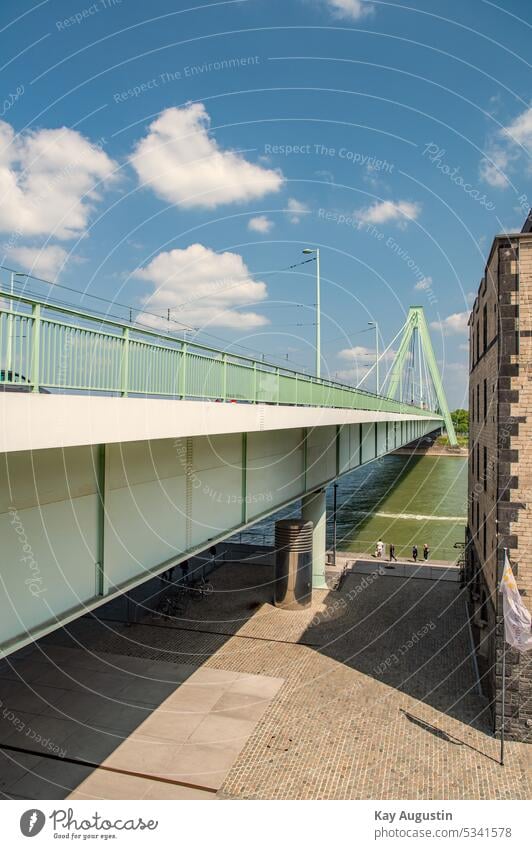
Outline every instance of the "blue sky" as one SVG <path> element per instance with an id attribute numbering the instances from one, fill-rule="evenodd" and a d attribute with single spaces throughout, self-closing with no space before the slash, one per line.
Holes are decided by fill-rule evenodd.
<path id="1" fill-rule="evenodd" d="M 532 194 L 532 113 L 530 91 L 530 6 L 525 0 L 447 2 L 411 0 L 408 4 L 359 0 L 251 0 L 211 3 L 120 0 L 3 0 L 0 16 L 4 100 L 0 113 L 0 254 L 4 264 L 117 303 L 106 304 L 57 287 L 53 296 L 121 316 L 128 312 L 117 304 L 132 304 L 142 322 L 167 329 L 193 328 L 199 340 L 313 370 L 315 263 L 284 270 L 301 261 L 304 246 L 320 247 L 322 279 L 322 372 L 352 383 L 362 377 L 373 359 L 374 337 L 366 322 L 379 321 L 382 348 L 396 335 L 412 302 L 425 306 L 451 405 L 467 405 L 467 315 L 494 233 L 521 228 Z"/>

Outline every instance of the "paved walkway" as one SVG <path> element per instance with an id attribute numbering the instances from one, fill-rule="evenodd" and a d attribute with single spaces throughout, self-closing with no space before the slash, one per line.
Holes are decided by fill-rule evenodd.
<path id="1" fill-rule="evenodd" d="M 44 655 L 38 649 L 14 659 L 12 666 L 0 664 L 0 692 L 4 706 L 0 714 L 0 787 L 5 797 L 34 799 L 63 798 L 80 799 L 131 798 L 211 798 L 221 786 L 253 730 L 285 679 L 178 663 L 149 660 L 103 652 L 87 651 L 80 647 L 47 645 Z"/>
<path id="2" fill-rule="evenodd" d="M 362 574 L 367 574 L 377 570 L 382 574 L 397 578 L 416 578 L 424 580 L 449 581 L 459 582 L 461 571 L 459 566 L 456 562 L 432 560 L 426 561 L 422 560 L 417 562 L 412 559 L 402 559 L 391 562 L 387 559 L 381 559 L 362 554 L 356 554 L 337 552 L 336 564 L 328 563 L 326 567 L 326 579 L 329 587 L 337 586 L 338 580 L 348 572 Z"/>
<path id="3" fill-rule="evenodd" d="M 390 565 L 389 554 L 383 558 L 379 558 L 367 553 L 356 553 L 349 551 L 339 551 L 337 553 L 337 562 L 348 563 L 352 563 L 358 561 L 368 561 L 380 565 Z M 401 565 L 415 565 L 428 567 L 433 566 L 450 567 L 454 567 L 458 568 L 455 561 L 431 559 L 425 561 L 421 552 L 416 563 L 411 557 L 401 558 L 395 562 Z M 457 559 L 459 553 L 457 551 Z"/>
<path id="4" fill-rule="evenodd" d="M 212 575 L 215 592 L 204 601 L 191 602 L 182 619 L 166 623 L 148 614 L 135 626 L 88 617 L 40 641 L 39 649 L 61 646 L 77 648 L 102 660 L 112 658 L 120 676 L 130 664 L 129 673 L 153 678 L 152 664 L 163 663 L 169 671 L 184 664 L 189 668 L 277 680 L 276 688 L 245 735 L 220 781 L 201 792 L 217 792 L 218 798 L 340 799 L 359 798 L 462 799 L 529 798 L 527 772 L 529 749 L 525 744 L 507 743 L 507 766 L 497 764 L 498 743 L 491 734 L 486 701 L 477 691 L 465 610 L 465 596 L 456 583 L 349 574 L 339 592 L 315 591 L 312 608 L 292 613 L 271 607 L 271 567 L 229 564 Z M 89 770 L 70 788 L 75 794 L 86 792 L 95 770 Z M 153 798 L 165 798 L 169 784 L 159 780 L 150 789 Z M 224 749 L 224 739 L 216 734 L 208 744 Z M 98 695 L 105 682 L 92 679 L 91 686 Z M 184 755 L 191 739 L 189 734 L 176 758 Z M 20 768 L 31 774 L 34 764 L 25 760 Z M 87 710 L 87 695 L 80 699 L 80 712 Z M 134 761 L 127 760 L 127 771 L 138 772 Z M 174 679 L 172 694 L 184 686 Z M 169 693 L 159 692 L 159 706 Z M 124 728 L 121 741 L 130 739 Z"/>

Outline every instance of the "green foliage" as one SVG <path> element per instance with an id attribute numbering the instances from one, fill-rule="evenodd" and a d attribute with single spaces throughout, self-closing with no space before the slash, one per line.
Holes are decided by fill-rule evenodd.
<path id="1" fill-rule="evenodd" d="M 469 411 L 464 409 L 459 408 L 451 412 L 451 417 L 457 434 L 467 434 L 469 431 Z"/>
<path id="2" fill-rule="evenodd" d="M 463 434 L 457 433 L 457 443 L 460 448 L 468 448 L 468 436 Z M 441 435 L 436 439 L 435 444 L 439 446 L 446 447 L 450 445 L 447 435 Z"/>

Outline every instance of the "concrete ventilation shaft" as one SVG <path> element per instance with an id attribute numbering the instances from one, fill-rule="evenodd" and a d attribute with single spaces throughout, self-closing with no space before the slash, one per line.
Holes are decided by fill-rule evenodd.
<path id="1" fill-rule="evenodd" d="M 295 610 L 309 607 L 312 600 L 312 556 L 313 522 L 294 519 L 276 521 L 275 530 L 275 567 L 274 602 L 277 607 L 289 610 Z"/>

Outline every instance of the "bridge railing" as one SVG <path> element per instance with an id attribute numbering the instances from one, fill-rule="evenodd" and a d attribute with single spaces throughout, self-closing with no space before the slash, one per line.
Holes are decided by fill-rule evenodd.
<path id="1" fill-rule="evenodd" d="M 260 360 L 223 351 L 157 331 L 90 314 L 74 308 L 56 305 L 51 302 L 0 290 L 0 383 L 35 392 L 43 390 L 198 399 L 364 409 L 434 416 L 433 412 L 326 379 L 320 379 Z"/>

